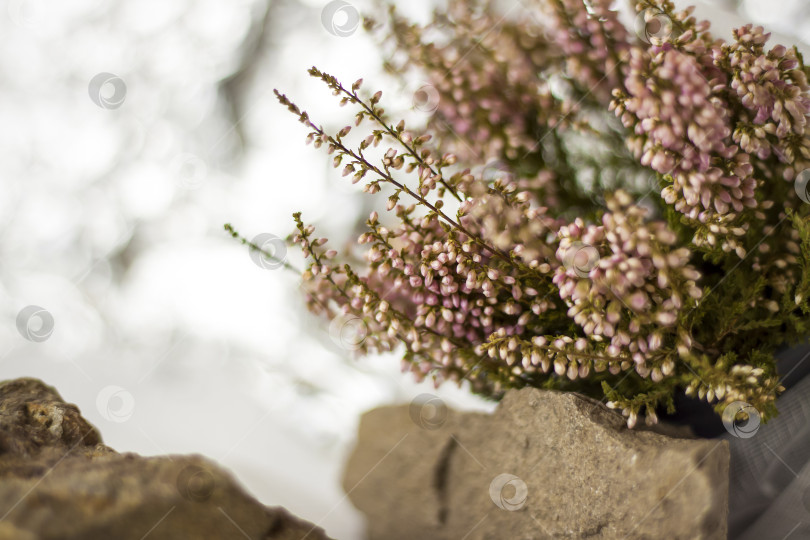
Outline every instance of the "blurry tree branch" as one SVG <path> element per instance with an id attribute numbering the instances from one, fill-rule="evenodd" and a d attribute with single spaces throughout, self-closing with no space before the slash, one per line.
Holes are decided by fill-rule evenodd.
<path id="1" fill-rule="evenodd" d="M 257 15 L 253 17 L 250 27 L 240 48 L 239 55 L 240 59 L 235 71 L 221 81 L 219 85 L 219 91 L 234 127 L 240 150 L 244 148 L 245 142 L 245 136 L 241 121 L 246 112 L 245 107 L 246 94 L 256 73 L 260 67 L 263 59 L 269 37 L 268 30 L 274 3 L 270 0 L 261 0 L 256 6 Z"/>

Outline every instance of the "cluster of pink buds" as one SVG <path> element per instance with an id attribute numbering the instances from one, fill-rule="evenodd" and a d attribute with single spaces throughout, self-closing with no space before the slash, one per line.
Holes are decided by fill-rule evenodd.
<path id="1" fill-rule="evenodd" d="M 807 70 L 796 50 L 777 45 L 766 51 L 767 33 L 749 25 L 736 30 L 730 43 L 712 38 L 708 26 L 666 0 L 638 0 L 636 24 L 659 23 L 658 29 L 626 30 L 608 0 L 537 0 L 536 9 L 520 16 L 500 12 L 493 2 L 453 0 L 426 25 L 411 24 L 392 10 L 388 18 L 389 69 L 405 78 L 419 74 L 425 82 L 413 91 L 414 108 L 427 114 L 427 128 L 406 129 L 405 122 L 390 123 L 379 92 L 364 94 L 361 79 L 348 87 L 316 68 L 309 69 L 345 104 L 355 108 L 354 124 L 330 134 L 282 93 L 275 95 L 309 130 L 307 141 L 324 148 L 342 175 L 384 201 L 370 216 L 355 248 L 338 255 L 297 213 L 294 240 L 309 262 L 303 271 L 309 309 L 331 320 L 330 333 L 337 344 L 360 354 L 399 350 L 404 368 L 422 379 L 468 385 L 472 391 L 497 398 L 507 389 L 528 386 L 585 392 L 621 411 L 633 427 L 642 416 L 651 424 L 663 409 L 672 410 L 677 392 L 712 401 L 720 410 L 731 402 L 748 402 L 764 418 L 773 415 L 780 386 L 773 353 L 783 344 L 807 338 L 810 291 L 810 99 Z M 364 121 L 373 126 L 358 137 Z"/>

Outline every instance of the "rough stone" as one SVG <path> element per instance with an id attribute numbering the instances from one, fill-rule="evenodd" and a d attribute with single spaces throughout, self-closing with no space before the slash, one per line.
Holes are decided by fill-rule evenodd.
<path id="1" fill-rule="evenodd" d="M 215 539 L 226 538 L 320 540 L 327 538 L 321 529 L 292 516 L 282 508 L 266 507 L 247 494 L 227 471 L 201 456 L 176 456 L 144 457 L 131 453 L 119 453 L 103 444 L 99 432 L 83 418 L 75 405 L 65 403 L 56 390 L 34 378 L 0 382 L 0 540 L 71 539 Z"/>
<path id="2" fill-rule="evenodd" d="M 494 414 L 461 413 L 450 410 L 436 410 L 436 403 L 375 409 L 365 414 L 361 421 L 357 446 L 349 459 L 343 485 L 355 506 L 368 516 L 369 539 L 483 540 L 488 539 L 631 539 L 668 540 L 725 539 L 727 530 L 729 449 L 726 441 L 678 438 L 643 429 L 628 430 L 621 415 L 592 400 L 575 394 L 529 389 L 508 392 Z M 433 407 L 426 421 L 417 407 Z"/>

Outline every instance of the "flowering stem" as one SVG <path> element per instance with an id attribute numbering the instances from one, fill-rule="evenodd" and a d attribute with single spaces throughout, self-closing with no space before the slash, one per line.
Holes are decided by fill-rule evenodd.
<path id="1" fill-rule="evenodd" d="M 352 270 L 348 264 L 344 266 L 344 270 L 351 283 L 361 286 L 369 292 L 377 296 L 367 285 L 362 283 L 359 277 Z M 344 288 L 336 282 L 330 273 L 324 273 L 326 278 L 336 291 L 340 293 L 343 298 L 350 300 L 353 298 Z M 458 347 L 463 347 L 465 344 L 451 337 L 443 335 L 428 327 L 422 327 L 422 329 L 441 338 L 445 338 Z M 301 218 L 300 212 L 296 212 L 293 216 L 302 238 L 307 236 L 304 224 Z M 392 307 L 388 307 L 388 311 L 402 322 L 410 323 L 410 318 Z M 310 255 L 316 265 L 322 266 L 321 260 L 313 246 L 309 251 Z M 398 333 L 402 342 L 406 342 L 400 330 Z M 364 315 L 361 310 L 355 310 L 355 314 L 362 316 Z M 352 309 L 349 302 L 350 309 Z"/>
<path id="2" fill-rule="evenodd" d="M 383 171 L 364 157 L 361 150 L 357 153 L 344 145 L 341 141 L 325 133 L 323 129 L 310 121 L 307 113 L 299 110 L 297 106 L 277 90 L 273 90 L 281 104 L 288 106 L 292 112 L 298 115 L 300 120 L 313 130 L 316 134 L 324 138 L 341 151 L 377 174 L 380 178 L 394 186 L 401 191 L 406 193 L 441 218 L 447 223 L 490 252 L 510 264 L 515 264 L 509 255 L 494 247 L 490 246 L 459 223 L 448 216 L 437 207 L 418 194 L 413 191 L 406 185 L 397 181 L 387 172 Z"/>
<path id="3" fill-rule="evenodd" d="M 246 245 L 252 250 L 260 252 L 264 257 L 280 264 L 287 270 L 294 272 L 299 275 L 301 275 L 301 271 L 289 263 L 285 260 L 279 259 L 265 250 L 236 231 L 230 223 L 224 225 L 224 229 L 234 238 L 240 241 L 241 244 Z"/>
<path id="4" fill-rule="evenodd" d="M 334 77 L 320 71 L 315 67 L 311 67 L 309 71 L 310 75 L 321 79 L 331 88 L 344 94 L 350 98 L 351 102 L 359 104 L 379 125 L 383 127 L 388 134 L 398 142 L 407 150 L 408 154 L 418 161 L 421 165 L 425 167 L 434 175 L 439 175 L 430 164 L 426 163 L 424 159 L 407 142 L 403 140 L 400 134 L 393 128 L 379 115 L 378 110 L 361 99 L 355 91 L 348 90 Z M 448 184 L 442 177 L 439 182 L 461 203 L 462 199 L 458 194 L 455 189 Z"/>

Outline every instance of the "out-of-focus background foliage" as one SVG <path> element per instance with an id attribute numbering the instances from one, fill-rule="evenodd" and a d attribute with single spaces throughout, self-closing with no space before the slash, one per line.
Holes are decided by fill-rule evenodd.
<path id="1" fill-rule="evenodd" d="M 299 210 L 331 238 L 334 248 L 354 239 L 356 226 L 372 208 L 371 200 L 330 168 L 326 156 L 303 144 L 306 131 L 273 99 L 272 88 L 280 88 L 327 126 L 341 128 L 351 119 L 322 85 L 305 74 L 312 64 L 349 82 L 364 76 L 367 88 L 384 89 L 388 111 L 410 107 L 409 89 L 383 76 L 374 42 L 360 28 L 343 37 L 329 32 L 322 21 L 323 0 L 70 0 L 2 0 L 0 68 L 0 358 L 0 379 L 35 376 L 55 386 L 101 430 L 106 443 L 118 450 L 152 454 L 198 452 L 219 461 L 265 504 L 283 505 L 341 539 L 362 538 L 362 519 L 345 498 L 338 479 L 361 412 L 380 404 L 409 401 L 414 395 L 435 390 L 400 374 L 396 356 L 354 360 L 325 324 L 304 312 L 295 274 L 261 268 L 252 262 L 246 249 L 227 237 L 221 225 L 229 221 L 247 236 L 268 232 L 284 238 L 292 229 L 291 212 Z M 784 44 L 810 40 L 810 5 L 803 0 L 749 0 L 700 3 L 697 15 L 713 20 L 720 36 L 745 20 L 766 24 Z M 40 305 L 54 317 L 54 333 L 42 343 L 24 340 L 15 325 L 19 311 L 29 305 Z M 451 406 L 486 409 L 493 406 L 446 386 L 436 392 Z M 107 72 L 125 83 L 125 95 L 105 84 L 94 102 L 88 90 L 92 78 Z M 425 20 L 435 2 L 408 0 L 397 7 L 416 20 Z M 340 18 L 370 9 L 369 3 L 352 0 Z"/>

